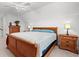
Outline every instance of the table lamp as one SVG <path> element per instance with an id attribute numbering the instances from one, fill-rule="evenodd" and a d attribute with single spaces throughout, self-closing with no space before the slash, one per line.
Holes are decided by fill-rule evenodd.
<path id="1" fill-rule="evenodd" d="M 65 25 L 65 29 L 67 29 L 67 35 L 69 35 L 69 32 L 68 31 L 71 27 L 70 23 L 66 23 Z"/>
<path id="2" fill-rule="evenodd" d="M 30 32 L 32 30 L 32 26 L 29 25 L 28 28 Z"/>

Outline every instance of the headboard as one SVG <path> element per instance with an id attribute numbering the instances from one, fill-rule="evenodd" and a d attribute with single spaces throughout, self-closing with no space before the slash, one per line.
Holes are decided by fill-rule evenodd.
<path id="1" fill-rule="evenodd" d="M 35 29 L 41 30 L 44 29 L 47 30 L 45 29 L 50 30 L 56 31 L 55 32 L 57 35 L 57 27 L 33 27 L 33 31 Z"/>

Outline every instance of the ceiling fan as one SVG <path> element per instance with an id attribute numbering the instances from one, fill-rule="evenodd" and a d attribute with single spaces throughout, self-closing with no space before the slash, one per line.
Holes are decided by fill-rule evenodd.
<path id="1" fill-rule="evenodd" d="M 32 5 L 30 4 L 32 3 L 26 2 L 13 2 L 9 4 L 13 5 L 10 7 L 14 7 L 18 10 L 25 10 Z"/>
<path id="2" fill-rule="evenodd" d="M 29 8 L 31 7 L 31 2 L 8 2 L 2 3 L 1 1 L 0 6 L 7 8 L 12 7 L 19 11 L 25 11 Z"/>

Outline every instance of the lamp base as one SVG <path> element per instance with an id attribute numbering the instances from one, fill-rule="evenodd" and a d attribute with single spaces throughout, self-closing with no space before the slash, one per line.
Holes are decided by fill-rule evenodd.
<path id="1" fill-rule="evenodd" d="M 65 35 L 70 35 L 68 33 Z"/>
<path id="2" fill-rule="evenodd" d="M 67 34 L 65 35 L 69 35 L 68 30 L 70 29 L 67 29 Z"/>

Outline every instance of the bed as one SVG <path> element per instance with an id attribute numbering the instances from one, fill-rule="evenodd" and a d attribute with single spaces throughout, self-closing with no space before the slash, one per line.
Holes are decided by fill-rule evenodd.
<path id="1" fill-rule="evenodd" d="M 33 27 L 33 30 L 50 30 L 55 31 L 53 33 L 39 32 L 34 31 L 30 32 L 19 32 L 8 34 L 7 37 L 6 43 L 9 50 L 13 52 L 15 56 L 26 57 L 41 57 L 42 55 L 42 57 L 46 55 L 50 49 L 53 44 L 56 43 L 57 37 L 57 27 Z"/>

